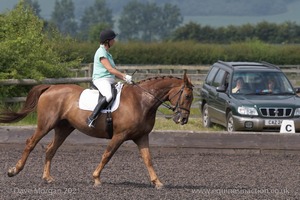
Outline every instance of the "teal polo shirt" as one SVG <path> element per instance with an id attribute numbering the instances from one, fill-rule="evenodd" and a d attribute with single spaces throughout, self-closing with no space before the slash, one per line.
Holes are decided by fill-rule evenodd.
<path id="1" fill-rule="evenodd" d="M 92 75 L 93 80 L 101 78 L 115 78 L 115 75 L 111 74 L 104 66 L 100 61 L 100 58 L 104 57 L 108 59 L 112 67 L 115 68 L 115 64 L 112 55 L 108 52 L 107 52 L 103 44 L 102 46 L 102 43 L 96 52 L 94 58 L 93 73 L 93 77 Z"/>

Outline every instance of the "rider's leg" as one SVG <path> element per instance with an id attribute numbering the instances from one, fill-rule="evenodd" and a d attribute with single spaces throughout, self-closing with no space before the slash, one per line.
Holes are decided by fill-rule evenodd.
<path id="1" fill-rule="evenodd" d="M 91 115 L 88 117 L 87 122 L 88 126 L 90 127 L 94 127 L 93 122 L 94 124 L 94 122 L 101 110 L 105 108 L 111 100 L 112 99 L 111 84 L 112 81 L 109 79 L 98 79 L 93 82 L 96 87 L 97 87 L 99 91 L 103 96 L 104 97 L 100 98 L 98 103 Z"/>
<path id="2" fill-rule="evenodd" d="M 102 109 L 106 107 L 108 103 L 107 102 L 105 97 L 101 97 L 99 100 L 97 105 L 91 115 L 88 117 L 87 122 L 88 126 L 90 127 L 94 127 L 93 123 L 99 114 Z"/>

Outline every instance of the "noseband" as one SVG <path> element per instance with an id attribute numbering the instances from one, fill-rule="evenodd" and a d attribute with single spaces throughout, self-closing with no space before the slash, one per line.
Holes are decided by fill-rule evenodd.
<path id="1" fill-rule="evenodd" d="M 170 100 L 176 96 L 178 93 L 179 95 L 179 96 L 177 100 L 176 105 L 172 107 L 170 106 L 172 108 L 168 108 L 174 111 L 178 110 L 178 108 L 181 110 L 183 110 L 187 112 L 188 112 L 189 115 L 190 111 L 190 110 L 187 109 L 179 106 L 179 104 L 181 97 L 183 93 L 183 91 L 185 87 L 185 85 L 183 85 L 179 91 L 174 95 L 170 98 Z"/>

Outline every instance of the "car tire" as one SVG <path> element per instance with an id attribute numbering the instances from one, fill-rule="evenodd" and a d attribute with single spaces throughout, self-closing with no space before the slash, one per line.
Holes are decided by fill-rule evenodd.
<path id="1" fill-rule="evenodd" d="M 203 107 L 202 112 L 202 119 L 203 127 L 208 128 L 212 127 L 212 123 L 208 113 L 208 106 L 206 103 Z"/>
<path id="2" fill-rule="evenodd" d="M 227 118 L 226 127 L 228 132 L 232 132 L 236 131 L 235 128 L 233 118 L 232 112 L 230 111 L 227 116 Z"/>

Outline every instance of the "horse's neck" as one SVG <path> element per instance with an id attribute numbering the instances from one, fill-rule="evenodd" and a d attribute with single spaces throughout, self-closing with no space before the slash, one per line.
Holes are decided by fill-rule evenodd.
<path id="1" fill-rule="evenodd" d="M 144 97 L 150 104 L 150 102 L 154 104 L 153 106 L 157 106 L 157 107 L 162 104 L 162 102 L 166 101 L 170 90 L 178 85 L 179 87 L 180 82 L 178 79 L 174 78 L 170 78 L 166 77 L 167 78 L 155 79 L 151 79 L 140 84 L 140 87 L 142 87 L 144 91 L 143 92 L 147 95 L 144 95 Z"/>

